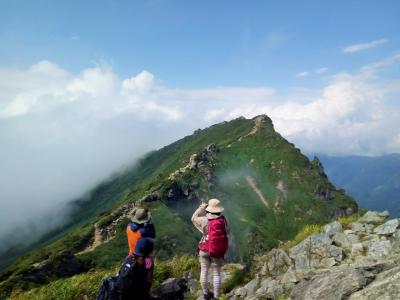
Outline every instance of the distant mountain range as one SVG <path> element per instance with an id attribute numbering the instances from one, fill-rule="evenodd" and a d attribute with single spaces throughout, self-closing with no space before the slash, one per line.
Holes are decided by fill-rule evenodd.
<path id="1" fill-rule="evenodd" d="M 400 154 L 392 154 L 376 157 L 351 156 L 339 157 L 317 155 L 320 159 L 330 180 L 338 187 L 345 189 L 348 194 L 355 198 L 360 207 L 370 210 L 388 210 L 392 217 L 400 217 Z"/>

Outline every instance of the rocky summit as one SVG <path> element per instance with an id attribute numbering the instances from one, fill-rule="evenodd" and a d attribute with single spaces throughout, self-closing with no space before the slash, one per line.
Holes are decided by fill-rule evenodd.
<path id="1" fill-rule="evenodd" d="M 323 232 L 311 235 L 287 251 L 282 249 L 274 249 L 268 252 L 263 258 L 263 263 L 260 271 L 256 273 L 253 279 L 245 285 L 237 288 L 228 294 L 227 299 L 245 299 L 252 300 L 261 299 L 326 300 L 349 299 L 353 300 L 400 299 L 400 232 L 399 219 L 386 220 L 389 216 L 388 212 L 381 212 L 369 211 L 359 219 L 345 226 L 336 221 L 325 225 Z"/>

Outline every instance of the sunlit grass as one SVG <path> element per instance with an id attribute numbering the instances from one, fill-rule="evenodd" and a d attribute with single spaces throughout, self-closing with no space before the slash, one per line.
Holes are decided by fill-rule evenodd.
<path id="1" fill-rule="evenodd" d="M 344 229 L 348 229 L 350 224 L 357 221 L 360 217 L 359 215 L 349 215 L 351 216 L 339 217 L 338 219 L 339 223 L 343 226 Z"/>
<path id="2" fill-rule="evenodd" d="M 310 224 L 312 225 L 307 225 L 303 227 L 303 229 L 299 231 L 293 239 L 284 243 L 281 247 L 284 249 L 288 250 L 298 244 L 306 238 L 314 234 L 320 233 L 324 231 L 324 226 L 322 225 Z"/>
<path id="3" fill-rule="evenodd" d="M 80 274 L 69 278 L 56 280 L 47 285 L 37 288 L 35 288 L 27 292 L 11 296 L 11 299 L 22 300 L 69 300 L 95 299 L 102 279 L 111 275 L 115 275 L 117 270 L 102 270 L 104 271 L 87 272 L 89 273 Z"/>

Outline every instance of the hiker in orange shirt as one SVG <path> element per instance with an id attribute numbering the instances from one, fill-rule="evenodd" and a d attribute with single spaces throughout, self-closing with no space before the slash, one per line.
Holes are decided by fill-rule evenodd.
<path id="1" fill-rule="evenodd" d="M 129 255 L 132 255 L 134 251 L 136 243 L 140 238 L 155 238 L 156 234 L 154 225 L 152 223 L 152 218 L 151 214 L 147 209 L 139 208 L 135 208 L 131 214 L 131 222 L 127 224 L 126 233 L 128 242 L 129 250 Z"/>

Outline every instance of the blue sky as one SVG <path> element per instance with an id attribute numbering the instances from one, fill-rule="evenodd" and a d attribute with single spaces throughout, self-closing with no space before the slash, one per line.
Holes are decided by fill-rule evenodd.
<path id="1" fill-rule="evenodd" d="M 191 133 L 196 129 L 241 116 L 249 118 L 265 113 L 272 118 L 276 130 L 305 153 L 321 153 L 335 155 L 378 155 L 400 152 L 400 16 L 400 1 L 126 1 L 34 1 L 0 0 L 0 202 L 0 253 L 10 232 L 22 224 L 30 231 L 20 229 L 18 234 L 25 241 L 47 230 L 65 217 L 66 203 L 79 196 L 112 173 L 133 162 L 149 150 L 161 147 Z"/>
<path id="2" fill-rule="evenodd" d="M 396 1 L 252 1 L 248 2 L 218 1 L 0 1 L 0 67 L 25 67 L 44 59 L 52 61 L 73 73 L 103 60 L 109 62 L 120 77 L 127 77 L 144 69 L 149 70 L 170 86 L 185 87 L 234 86 L 273 86 L 279 88 L 302 84 L 317 86 L 321 78 L 298 78 L 294 75 L 300 72 L 326 67 L 330 73 L 344 70 L 351 71 L 365 64 L 381 58 L 392 53 L 400 47 L 399 31 L 400 25 L 400 3 Z M 342 47 L 353 44 L 363 43 L 387 38 L 387 43 L 355 55 L 343 55 Z"/>

